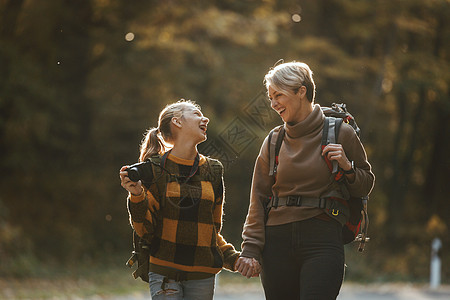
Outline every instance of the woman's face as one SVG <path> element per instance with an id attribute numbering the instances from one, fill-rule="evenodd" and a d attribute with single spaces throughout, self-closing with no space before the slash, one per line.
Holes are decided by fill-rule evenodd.
<path id="1" fill-rule="evenodd" d="M 280 91 L 275 89 L 270 85 L 268 89 L 268 94 L 272 109 L 274 109 L 280 116 L 284 122 L 289 124 L 296 123 L 300 121 L 301 114 L 301 110 L 300 91 L 296 94 L 293 92 L 288 93 Z"/>
<path id="2" fill-rule="evenodd" d="M 204 116 L 200 110 L 193 106 L 192 107 L 188 107 L 184 109 L 182 118 L 181 119 L 182 125 L 181 130 L 182 128 L 182 134 L 186 134 L 196 140 L 196 143 L 201 143 L 207 139 L 207 126 L 209 122 L 208 118 Z"/>

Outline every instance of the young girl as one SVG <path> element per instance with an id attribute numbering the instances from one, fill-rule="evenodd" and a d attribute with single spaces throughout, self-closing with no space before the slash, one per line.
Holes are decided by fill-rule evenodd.
<path id="1" fill-rule="evenodd" d="M 156 180 L 151 182 L 131 181 L 127 171 L 128 166 L 122 167 L 120 171 L 121 185 L 129 192 L 128 207 L 131 223 L 137 234 L 151 245 L 149 265 L 149 283 L 152 299 L 212 299 L 214 294 L 215 276 L 223 267 L 233 271 L 239 254 L 232 245 L 226 242 L 221 234 L 224 193 L 222 173 L 224 168 L 218 161 L 199 154 L 196 146 L 205 140 L 209 119 L 203 116 L 199 106 L 191 101 L 181 100 L 167 106 L 161 111 L 157 128 L 149 129 L 141 146 L 139 160 L 143 162 L 153 157 L 159 157 L 160 165 L 153 165 L 166 180 L 165 191 L 158 190 Z M 219 180 L 214 180 L 214 169 L 219 167 Z M 219 182 L 218 186 L 213 186 L 215 182 Z"/>

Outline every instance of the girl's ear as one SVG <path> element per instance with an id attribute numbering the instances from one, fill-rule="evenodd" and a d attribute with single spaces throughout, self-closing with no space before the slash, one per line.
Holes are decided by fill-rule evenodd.
<path id="1" fill-rule="evenodd" d="M 172 124 L 179 128 L 183 127 L 182 126 L 180 119 L 181 118 L 173 117 L 171 120 Z"/>

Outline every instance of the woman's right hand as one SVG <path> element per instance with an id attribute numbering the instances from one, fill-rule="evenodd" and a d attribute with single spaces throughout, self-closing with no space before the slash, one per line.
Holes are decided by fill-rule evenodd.
<path id="1" fill-rule="evenodd" d="M 125 170 L 130 166 L 123 166 L 120 170 L 119 174 L 120 176 L 121 182 L 121 186 L 133 195 L 138 196 L 142 194 L 143 190 L 142 184 L 141 181 L 135 182 L 130 180 L 128 176 L 128 172 Z"/>

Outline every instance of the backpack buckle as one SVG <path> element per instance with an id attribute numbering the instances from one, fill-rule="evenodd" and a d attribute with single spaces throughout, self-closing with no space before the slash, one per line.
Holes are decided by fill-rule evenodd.
<path id="1" fill-rule="evenodd" d="M 272 196 L 272 203 L 271 207 L 277 208 L 278 206 L 279 199 L 278 196 L 274 196 L 273 198 Z"/>
<path id="2" fill-rule="evenodd" d="M 289 195 L 291 196 L 287 196 L 286 206 L 301 206 L 301 196 L 293 196 Z"/>

